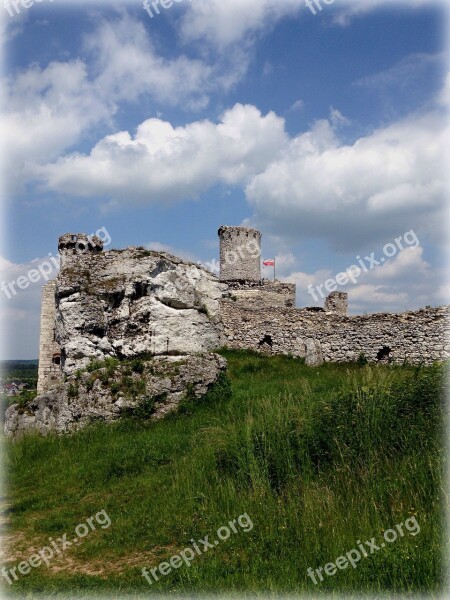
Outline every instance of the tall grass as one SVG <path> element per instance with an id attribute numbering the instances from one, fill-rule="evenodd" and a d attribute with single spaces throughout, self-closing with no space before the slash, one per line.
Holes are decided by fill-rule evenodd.
<path id="1" fill-rule="evenodd" d="M 105 508 L 112 521 L 111 529 L 94 533 L 70 553 L 82 571 L 38 569 L 15 584 L 16 591 L 115 590 L 149 592 L 139 569 L 152 567 L 189 545 L 191 538 L 202 538 L 246 511 L 255 525 L 250 533 L 240 532 L 200 557 L 188 568 L 178 569 L 154 584 L 153 591 L 176 592 L 246 591 L 251 592 L 437 592 L 442 586 L 443 489 L 445 380 L 443 366 L 421 368 L 328 365 L 313 370 L 294 359 L 224 351 L 229 362 L 232 396 L 225 381 L 199 405 L 184 403 L 179 415 L 152 425 L 132 418 L 113 425 L 92 427 L 69 437 L 27 438 L 7 446 L 12 525 L 35 544 L 51 535 L 68 532 L 93 513 Z M 422 531 L 415 537 L 408 535 L 359 563 L 357 568 L 345 569 L 315 586 L 307 574 L 307 567 L 318 568 L 356 547 L 356 540 L 380 539 L 383 531 L 415 515 Z M 82 566 L 99 565 L 103 575 L 85 575 Z"/>

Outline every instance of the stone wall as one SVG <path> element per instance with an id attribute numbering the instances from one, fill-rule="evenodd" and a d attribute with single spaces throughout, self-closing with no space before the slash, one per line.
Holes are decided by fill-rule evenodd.
<path id="1" fill-rule="evenodd" d="M 228 282 L 231 297 L 240 305 L 249 306 L 257 308 L 274 307 L 294 307 L 296 302 L 296 285 L 287 283 L 273 282 L 264 279 L 261 283 L 251 282 L 247 282 L 243 284 L 236 282 Z"/>
<path id="2" fill-rule="evenodd" d="M 230 300 L 222 300 L 221 313 L 228 348 L 249 349 L 275 354 L 289 354 L 305 358 L 313 354 L 323 358 L 327 362 L 339 362 L 356 361 L 361 353 L 371 362 L 386 361 L 397 363 L 429 364 L 435 361 L 444 360 L 450 357 L 448 307 L 426 309 L 398 314 L 383 313 L 360 316 L 345 316 L 312 309 L 280 308 L 246 308 Z"/>
<path id="3" fill-rule="evenodd" d="M 55 303 L 56 281 L 49 281 L 42 289 L 41 313 L 40 324 L 40 338 L 39 361 L 37 393 L 42 394 L 57 385 L 61 380 L 60 357 L 60 349 L 59 345 L 55 339 L 55 324 L 56 308 Z"/>
<path id="4" fill-rule="evenodd" d="M 331 312 L 343 315 L 348 315 L 348 294 L 341 292 L 332 292 L 325 300 L 324 310 L 327 312 Z"/>

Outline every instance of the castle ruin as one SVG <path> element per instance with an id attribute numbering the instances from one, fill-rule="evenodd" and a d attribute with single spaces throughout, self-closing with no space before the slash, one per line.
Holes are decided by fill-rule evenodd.
<path id="1" fill-rule="evenodd" d="M 220 345 L 307 358 L 311 347 L 315 358 L 314 363 L 356 361 L 361 354 L 370 362 L 425 364 L 447 359 L 450 351 L 446 336 L 448 329 L 448 307 L 429 308 L 397 314 L 389 313 L 348 316 L 348 294 L 334 291 L 326 298 L 324 307 L 295 308 L 296 284 L 261 279 L 261 232 L 251 228 L 222 226 L 218 232 L 220 244 L 220 279 L 208 272 L 207 279 L 215 285 L 214 306 L 209 313 L 202 341 L 185 348 L 178 334 L 170 329 L 162 331 L 155 306 L 153 328 L 150 317 L 140 328 L 131 324 L 130 306 L 143 295 L 159 297 L 157 287 L 141 276 L 157 259 L 156 274 L 160 276 L 167 269 L 164 285 L 172 288 L 173 299 L 166 298 L 166 308 L 176 313 L 189 305 L 183 299 L 187 292 L 183 280 L 186 274 L 176 274 L 168 261 L 173 260 L 198 274 L 198 286 L 193 280 L 191 294 L 201 296 L 206 270 L 166 254 L 137 249 L 102 251 L 102 240 L 79 234 L 66 234 L 60 238 L 58 247 L 61 257 L 61 271 L 57 281 L 49 282 L 43 289 L 41 316 L 41 330 L 38 393 L 43 393 L 58 384 L 63 373 L 102 354 L 106 356 L 123 356 L 124 343 L 130 345 L 127 356 L 144 351 L 156 354 L 211 350 Z M 78 358 L 71 352 L 71 340 L 66 341 L 57 322 L 65 318 L 68 311 L 66 307 L 75 306 L 81 298 L 77 286 L 91 287 L 106 304 L 105 314 L 98 315 L 98 322 L 84 331 L 85 348 Z M 124 314 L 125 324 L 121 332 L 107 314 L 119 309 Z M 130 261 L 139 263 L 139 269 L 130 269 Z M 92 338 L 102 341 L 95 350 Z M 134 345 L 126 341 L 127 336 L 135 340 Z M 125 308 L 127 296 L 132 302 Z M 83 321 L 76 327 L 83 331 Z M 94 275 L 104 271 L 100 278 Z"/>
<path id="2" fill-rule="evenodd" d="M 64 234 L 59 240 L 61 267 L 57 279 L 43 286 L 39 362 L 38 397 L 25 412 L 13 406 L 8 408 L 5 429 L 9 435 L 34 427 L 43 432 L 53 429 L 64 432 L 93 418 L 115 419 L 132 406 L 137 398 L 128 398 L 80 375 L 93 361 L 115 360 L 124 364 L 127 360 L 144 356 L 153 362 L 146 372 L 146 392 L 160 399 L 155 415 L 162 415 L 174 409 L 189 387 L 198 395 L 204 394 L 226 366 L 226 361 L 213 351 L 220 347 L 249 349 L 268 354 L 283 354 L 304 359 L 309 366 L 319 366 L 325 362 L 355 362 L 362 356 L 371 363 L 426 364 L 445 360 L 450 356 L 448 307 L 430 308 L 396 314 L 384 313 L 348 316 L 348 294 L 335 291 L 327 298 L 323 307 L 296 308 L 296 285 L 261 279 L 261 234 L 256 229 L 224 226 L 219 229 L 221 271 L 219 278 L 203 267 L 163 252 L 149 251 L 141 247 L 104 251 L 101 239 L 80 234 Z"/>

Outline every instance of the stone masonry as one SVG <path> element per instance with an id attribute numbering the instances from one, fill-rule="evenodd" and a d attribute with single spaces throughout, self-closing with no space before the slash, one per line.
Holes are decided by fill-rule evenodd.
<path id="1" fill-rule="evenodd" d="M 55 304 L 56 281 L 51 281 L 43 286 L 42 293 L 40 331 L 39 365 L 37 393 L 41 394 L 55 386 L 59 382 L 61 377 L 60 357 L 61 355 L 60 348 L 55 336 L 56 302 Z"/>
<path id="2" fill-rule="evenodd" d="M 449 356 L 447 308 L 428 309 L 400 314 L 380 314 L 348 317 L 348 294 L 334 291 L 326 300 L 324 308 L 295 308 L 295 284 L 261 280 L 261 233 L 253 228 L 222 226 L 219 231 L 221 267 L 220 279 L 201 267 L 164 253 L 150 252 L 140 248 L 102 252 L 102 240 L 81 234 L 66 234 L 59 239 L 61 270 L 56 282 L 51 282 L 43 288 L 39 377 L 38 392 L 43 393 L 59 383 L 63 375 L 69 376 L 77 369 L 85 367 L 90 361 L 109 357 L 128 358 L 144 354 L 159 355 L 180 355 L 208 352 L 222 345 L 234 348 L 247 348 L 275 354 L 290 354 L 307 359 L 308 364 L 319 364 L 324 361 L 355 361 L 362 353 L 370 361 L 410 362 L 416 364 L 444 360 Z"/>
<path id="3" fill-rule="evenodd" d="M 273 354 L 287 354 L 308 359 L 313 352 L 319 357 L 317 362 L 355 362 L 362 353 L 370 362 L 384 362 L 420 364 L 429 364 L 435 361 L 444 361 L 450 356 L 449 329 L 449 307 L 431 308 L 397 314 L 384 313 L 359 316 L 348 316 L 323 310 L 287 308 L 252 308 L 240 306 L 228 299 L 221 302 L 221 316 L 228 347 L 239 349 L 251 349 Z"/>
<path id="4" fill-rule="evenodd" d="M 220 241 L 220 262 L 221 266 L 220 279 L 226 281 L 254 282 L 259 283 L 261 280 L 261 233 L 255 229 L 240 227 L 232 227 L 222 226 L 218 233 Z"/>
<path id="5" fill-rule="evenodd" d="M 220 279 L 197 264 L 187 262 L 169 254 L 134 247 L 104 252 L 100 238 L 80 234 L 64 234 L 59 240 L 61 267 L 57 279 L 44 286 L 42 297 L 38 397 L 24 405 L 10 405 L 5 414 L 5 433 L 14 437 L 32 429 L 41 433 L 73 431 L 95 420 L 112 421 L 126 414 L 139 414 L 155 420 L 174 410 L 186 398 L 199 398 L 207 392 L 226 368 L 226 361 L 213 350 L 225 345 L 237 349 L 249 349 L 268 354 L 289 354 L 302 359 L 312 368 L 327 362 L 352 362 L 363 356 L 370 362 L 424 364 L 445 360 L 450 356 L 448 307 L 430 308 L 398 314 L 385 313 L 348 317 L 348 295 L 335 291 L 326 299 L 324 308 L 295 308 L 295 285 L 261 279 L 261 235 L 257 230 L 240 227 L 221 227 L 219 231 L 221 266 Z"/>

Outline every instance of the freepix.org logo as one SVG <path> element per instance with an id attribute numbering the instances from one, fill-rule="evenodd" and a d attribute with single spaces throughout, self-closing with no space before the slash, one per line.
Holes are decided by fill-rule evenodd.
<path id="1" fill-rule="evenodd" d="M 8 13 L 11 18 L 21 13 L 21 7 L 27 9 L 31 8 L 35 3 L 40 3 L 44 0 L 4 0 L 4 8 Z M 46 0 L 50 2 L 53 2 L 53 0 Z"/>
<path id="2" fill-rule="evenodd" d="M 354 264 L 323 283 L 314 287 L 310 283 L 308 287 L 308 292 L 313 298 L 316 303 L 319 299 L 319 295 L 323 300 L 328 293 L 337 292 L 338 286 L 342 287 L 348 285 L 351 281 L 355 286 L 359 277 L 364 274 L 376 268 L 382 267 L 387 261 L 408 248 L 415 248 L 420 245 L 420 241 L 413 229 L 394 239 L 394 243 L 390 242 L 385 245 L 382 250 L 383 254 L 379 259 L 375 258 L 375 251 L 363 258 L 358 255 L 356 258 L 358 265 Z"/>
<path id="3" fill-rule="evenodd" d="M 161 14 L 160 7 L 166 10 L 172 8 L 176 4 L 187 1 L 191 2 L 193 0 L 144 0 L 143 5 L 144 9 L 152 19 L 157 15 Z"/>

